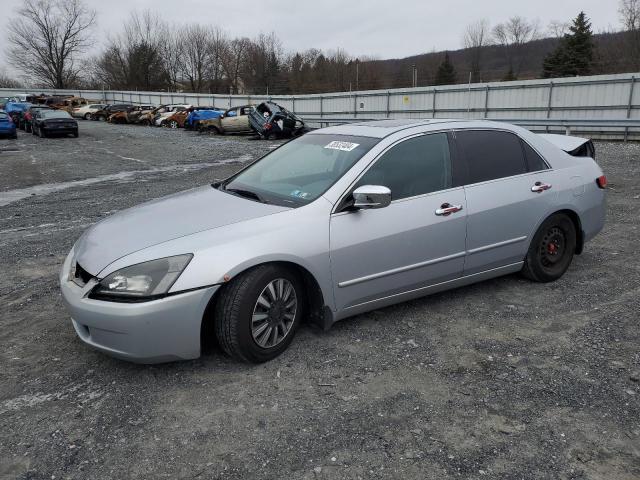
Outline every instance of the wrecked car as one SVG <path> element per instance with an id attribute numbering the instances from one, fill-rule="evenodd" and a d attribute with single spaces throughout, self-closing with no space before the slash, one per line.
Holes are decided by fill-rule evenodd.
<path id="1" fill-rule="evenodd" d="M 114 113 L 123 111 L 127 111 L 133 108 L 133 105 L 129 104 L 114 104 L 105 106 L 104 108 L 93 113 L 90 115 L 91 120 L 100 121 L 106 121 Z"/>
<path id="2" fill-rule="evenodd" d="M 73 114 L 73 111 L 77 108 L 83 107 L 89 105 L 89 101 L 81 97 L 71 97 L 64 99 L 55 105 L 51 105 L 55 108 L 66 111 L 70 114 Z"/>
<path id="3" fill-rule="evenodd" d="M 11 118 L 16 127 L 19 128 L 20 124 L 24 121 L 23 118 L 24 113 L 31 107 L 31 103 L 23 102 L 8 102 L 5 106 L 4 110 Z"/>
<path id="4" fill-rule="evenodd" d="M 198 130 L 202 132 L 209 132 L 215 134 L 240 133 L 253 133 L 249 120 L 250 114 L 255 110 L 255 106 L 251 105 L 246 105 L 232 108 L 224 112 L 221 116 L 207 120 L 199 121 Z"/>
<path id="5" fill-rule="evenodd" d="M 185 123 L 185 128 L 189 129 L 198 130 L 200 122 L 207 120 L 214 119 L 220 117 L 225 111 L 224 109 L 220 109 L 212 107 L 197 107 L 190 112 Z"/>
<path id="6" fill-rule="evenodd" d="M 107 120 L 109 123 L 120 124 L 137 124 L 142 116 L 152 111 L 154 107 L 150 105 L 139 105 L 127 110 L 119 111 L 109 116 Z"/>
<path id="7" fill-rule="evenodd" d="M 81 118 L 87 120 L 89 120 L 92 114 L 96 112 L 105 108 L 108 104 L 86 104 L 88 105 L 79 106 L 72 109 L 71 115 L 75 118 Z"/>
<path id="8" fill-rule="evenodd" d="M 166 105 L 161 108 L 156 114 L 153 118 L 152 125 L 157 126 L 164 126 L 164 121 L 170 117 L 176 112 L 187 110 L 192 107 L 191 105 L 179 104 L 175 104 L 173 105 Z"/>
<path id="9" fill-rule="evenodd" d="M 250 114 L 249 119 L 252 128 L 264 139 L 289 137 L 304 133 L 306 127 L 303 121 L 293 113 L 273 102 L 263 102 Z"/>

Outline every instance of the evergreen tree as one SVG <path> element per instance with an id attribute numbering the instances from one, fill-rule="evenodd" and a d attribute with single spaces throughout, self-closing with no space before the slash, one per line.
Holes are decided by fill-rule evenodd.
<path id="1" fill-rule="evenodd" d="M 544 78 L 563 77 L 590 74 L 593 60 L 594 52 L 593 33 L 591 29 L 591 23 L 584 12 L 580 12 L 569 29 L 570 33 L 566 34 L 554 51 L 549 54 L 544 60 L 543 65 L 543 74 Z"/>
<path id="2" fill-rule="evenodd" d="M 436 74 L 435 83 L 437 85 L 446 85 L 455 84 L 456 82 L 457 75 L 454 67 L 450 60 L 448 53 L 445 53 L 445 57 L 443 61 L 439 66 Z"/>

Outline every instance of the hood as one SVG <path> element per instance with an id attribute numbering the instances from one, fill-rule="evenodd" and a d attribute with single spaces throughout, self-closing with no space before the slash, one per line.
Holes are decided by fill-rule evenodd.
<path id="1" fill-rule="evenodd" d="M 97 276 L 105 267 L 122 257 L 145 248 L 188 235 L 280 212 L 290 208 L 260 203 L 219 191 L 210 186 L 206 186 L 165 197 L 120 212 L 101 221 L 87 230 L 75 245 L 75 260 L 89 273 Z"/>

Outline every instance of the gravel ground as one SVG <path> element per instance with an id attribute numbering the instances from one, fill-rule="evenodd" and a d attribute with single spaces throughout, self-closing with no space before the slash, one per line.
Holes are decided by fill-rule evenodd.
<path id="1" fill-rule="evenodd" d="M 196 361 L 150 366 L 131 365 L 88 349 L 76 337 L 57 290 L 57 271 L 70 247 L 85 228 L 109 214 L 140 202 L 223 178 L 277 144 L 243 138 L 202 136 L 189 132 L 82 122 L 80 139 L 40 139 L 23 133 L 17 141 L 0 141 L 0 478 L 38 479 L 191 478 L 300 478 L 307 479 L 404 478 L 597 479 L 640 479 L 640 279 L 638 233 L 640 222 L 640 144 L 598 143 L 598 159 L 610 179 L 608 224 L 559 282 L 535 285 L 516 275 L 493 280 L 362 315 L 338 324 L 326 333 L 304 326 L 287 352 L 268 364 L 253 366 L 233 362 L 214 349 Z"/>

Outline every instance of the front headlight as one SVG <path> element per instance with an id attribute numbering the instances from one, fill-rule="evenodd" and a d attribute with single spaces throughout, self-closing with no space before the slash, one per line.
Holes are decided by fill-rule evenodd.
<path id="1" fill-rule="evenodd" d="M 109 300 L 138 301 L 158 297 L 166 294 L 192 259 L 193 254 L 185 254 L 141 263 L 124 268 L 112 273 L 100 281 L 92 291 L 89 297 Z"/>

